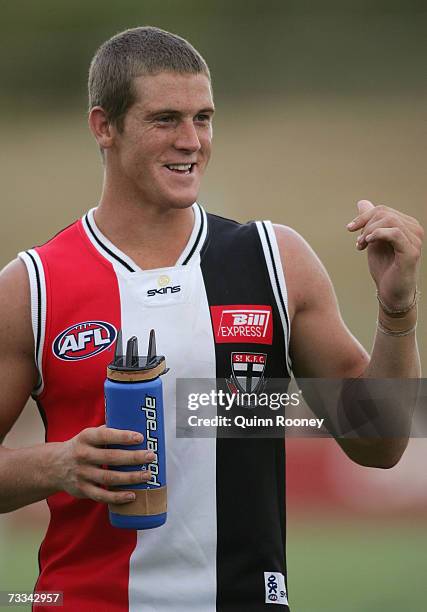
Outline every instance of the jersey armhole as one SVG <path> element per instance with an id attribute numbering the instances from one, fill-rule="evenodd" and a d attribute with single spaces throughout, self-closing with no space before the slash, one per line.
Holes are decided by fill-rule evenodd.
<path id="1" fill-rule="evenodd" d="M 36 250 L 31 249 L 26 251 L 18 253 L 18 257 L 23 261 L 26 267 L 29 278 L 31 302 L 31 317 L 34 340 L 34 354 L 35 362 L 39 376 L 36 386 L 33 389 L 31 394 L 34 399 L 38 399 L 44 390 L 44 382 L 42 368 L 42 361 L 45 335 L 46 319 L 46 288 L 44 271 L 42 262 Z"/>
<path id="2" fill-rule="evenodd" d="M 286 355 L 285 356 L 287 367 L 290 375 L 292 371 L 292 364 L 289 352 L 290 335 L 291 331 L 290 324 L 290 319 L 288 309 L 288 297 L 284 273 L 281 259 L 276 237 L 271 221 L 266 220 L 264 221 L 256 221 L 256 225 L 263 250 L 272 289 L 282 324 L 284 334 Z"/>

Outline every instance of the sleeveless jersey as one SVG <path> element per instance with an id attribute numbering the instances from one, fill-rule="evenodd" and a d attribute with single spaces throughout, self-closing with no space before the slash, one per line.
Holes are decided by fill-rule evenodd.
<path id="1" fill-rule="evenodd" d="M 234 355 L 259 355 L 258 363 L 234 368 L 241 380 L 249 377 L 282 378 L 290 377 L 289 342 L 290 331 L 285 281 L 273 227 L 270 222 L 239 223 L 206 213 L 197 203 L 193 205 L 195 225 L 188 243 L 174 267 L 143 271 L 103 235 L 94 222 L 94 209 L 42 246 L 20 253 L 29 273 L 36 362 L 40 376 L 33 394 L 44 422 L 47 442 L 67 441 L 85 428 L 105 424 L 103 388 L 107 365 L 112 361 L 117 330 L 122 329 L 124 339 L 137 335 L 141 353 L 146 348 L 150 329 L 156 330 L 158 352 L 165 355 L 169 373 L 163 377 L 168 487 L 168 517 L 165 526 L 143 531 L 118 529 L 110 525 L 107 505 L 60 492 L 47 498 L 51 520 L 39 551 L 40 571 L 36 591 L 64 591 L 64 612 L 215 612 L 270 610 L 272 603 L 281 604 L 284 611 L 289 610 L 286 597 L 285 452 L 283 439 L 177 438 L 175 398 L 177 378 L 231 378 Z"/>

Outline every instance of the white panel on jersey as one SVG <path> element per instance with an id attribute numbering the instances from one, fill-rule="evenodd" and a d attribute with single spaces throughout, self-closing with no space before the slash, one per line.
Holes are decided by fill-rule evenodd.
<path id="1" fill-rule="evenodd" d="M 132 291 L 137 294 L 140 301 L 146 308 L 156 308 L 179 304 L 190 304 L 193 299 L 194 289 L 194 275 L 190 266 L 183 266 L 172 268 L 163 268 L 150 271 L 138 272 L 131 274 L 121 271 L 120 274 L 127 276 L 124 282 L 132 286 Z"/>
<path id="2" fill-rule="evenodd" d="M 165 355 L 167 367 L 171 370 L 163 377 L 167 465 L 168 515 L 166 525 L 150 530 L 138 531 L 137 544 L 130 560 L 129 583 L 129 612 L 187 612 L 197 607 L 197 612 L 214 612 L 216 608 L 216 439 L 176 439 L 176 378 L 190 378 L 195 375 L 206 378 L 216 378 L 215 355 L 209 308 L 198 257 L 188 265 L 152 271 L 123 274 L 116 269 L 121 299 L 123 337 L 125 341 L 136 334 L 141 353 L 146 350 L 150 329 L 155 329 L 158 353 Z M 151 302 L 146 294 L 147 288 L 156 287 L 156 278 L 167 275 L 172 284 L 167 286 L 181 285 L 181 292 L 154 295 Z"/>

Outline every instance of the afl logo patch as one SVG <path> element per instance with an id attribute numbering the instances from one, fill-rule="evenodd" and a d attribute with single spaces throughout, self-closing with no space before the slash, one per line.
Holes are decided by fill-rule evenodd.
<path id="1" fill-rule="evenodd" d="M 52 345 L 52 351 L 57 358 L 66 361 L 75 361 L 89 358 L 109 348 L 115 341 L 117 334 L 116 328 L 110 323 L 99 321 L 86 321 L 88 322 L 77 323 L 63 331 L 56 337 Z"/>

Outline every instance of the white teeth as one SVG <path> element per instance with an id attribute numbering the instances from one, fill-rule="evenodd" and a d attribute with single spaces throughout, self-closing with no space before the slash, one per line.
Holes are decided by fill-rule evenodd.
<path id="1" fill-rule="evenodd" d="M 171 165 L 167 165 L 168 168 L 174 170 L 187 171 L 191 169 L 192 164 L 169 164 Z"/>

